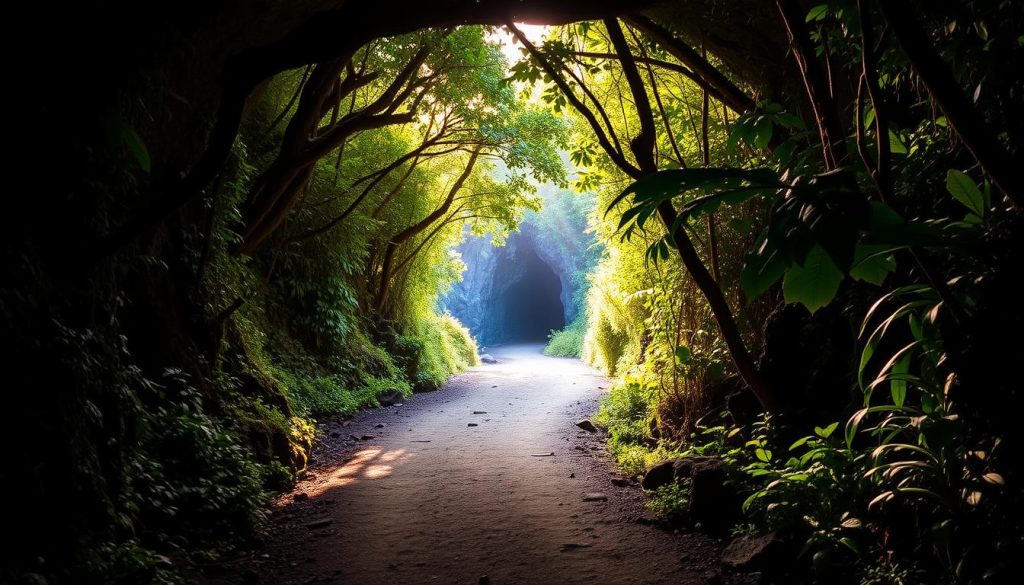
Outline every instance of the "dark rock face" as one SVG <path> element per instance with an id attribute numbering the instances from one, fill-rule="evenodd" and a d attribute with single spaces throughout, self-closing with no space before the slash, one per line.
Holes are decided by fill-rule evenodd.
<path id="1" fill-rule="evenodd" d="M 563 328 L 567 321 L 566 298 L 572 291 L 566 291 L 558 266 L 544 258 L 535 231 L 524 226 L 524 231 L 510 235 L 506 246 L 495 249 L 487 238 L 472 238 L 459 249 L 468 266 L 462 282 L 456 285 L 445 300 L 445 304 L 452 313 L 468 327 L 482 345 L 517 341 L 546 339 L 551 330 Z"/>
<path id="2" fill-rule="evenodd" d="M 732 540 L 723 553 L 722 562 L 728 568 L 739 571 L 748 571 L 757 570 L 769 573 L 780 573 L 786 560 L 784 543 L 776 533 L 772 532 L 767 534 L 742 536 Z"/>
<path id="3" fill-rule="evenodd" d="M 524 340 L 544 340 L 552 329 L 560 329 L 574 320 L 582 308 L 584 280 L 578 276 L 595 263 L 598 255 L 592 234 L 586 232 L 586 217 L 578 204 L 567 205 L 564 198 L 580 196 L 547 192 L 545 206 L 538 214 L 530 214 L 520 225 L 520 231 L 510 235 L 505 246 L 494 247 L 489 237 L 470 237 L 457 249 L 467 266 L 462 278 L 441 301 L 441 305 L 467 326 L 480 344 L 485 345 Z"/>
<path id="4" fill-rule="evenodd" d="M 646 490 L 655 490 L 660 487 L 667 485 L 675 480 L 675 475 L 674 466 L 675 460 L 665 460 L 653 466 L 646 471 L 640 485 Z"/>
<path id="5" fill-rule="evenodd" d="M 404 398 L 400 391 L 394 390 L 389 390 L 380 393 L 377 397 L 377 400 L 381 406 L 392 406 L 403 402 Z"/>
<path id="6" fill-rule="evenodd" d="M 705 456 L 695 456 L 678 459 L 665 460 L 649 468 L 640 483 L 644 489 L 653 490 L 673 482 L 684 482 L 689 484 L 689 512 L 691 520 L 700 524 L 705 531 L 715 534 L 723 533 L 739 519 L 740 511 L 740 500 L 735 490 L 727 483 L 728 472 L 726 463 L 717 457 Z"/>

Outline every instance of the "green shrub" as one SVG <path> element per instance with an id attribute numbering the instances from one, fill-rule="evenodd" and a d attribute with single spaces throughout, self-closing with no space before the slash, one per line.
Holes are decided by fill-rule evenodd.
<path id="1" fill-rule="evenodd" d="M 262 518 L 261 510 L 266 497 L 263 487 L 267 471 L 254 461 L 251 454 L 221 422 L 204 413 L 196 391 L 187 387 L 175 401 L 169 401 L 146 414 L 141 422 L 142 434 L 140 448 L 130 463 L 132 487 L 129 508 L 137 510 L 139 518 L 157 540 L 167 535 L 175 535 L 175 541 L 185 540 L 192 549 L 206 549 L 232 544 L 248 535 Z"/>
<path id="2" fill-rule="evenodd" d="M 650 511 L 670 522 L 676 522 L 684 520 L 688 513 L 689 503 L 688 486 L 682 483 L 672 482 L 658 488 L 646 505 Z"/>
<path id="3" fill-rule="evenodd" d="M 549 336 L 549 340 L 544 350 L 545 355 L 556 357 L 580 357 L 582 353 L 584 338 L 588 327 L 586 317 L 582 315 L 575 320 L 561 331 L 553 331 Z"/>
<path id="4" fill-rule="evenodd" d="M 480 363 L 476 343 L 468 331 L 459 321 L 449 314 L 445 313 L 430 319 L 418 332 L 418 337 L 421 341 L 424 349 L 421 361 L 421 367 L 415 381 L 416 387 L 436 388 L 453 375 Z"/>

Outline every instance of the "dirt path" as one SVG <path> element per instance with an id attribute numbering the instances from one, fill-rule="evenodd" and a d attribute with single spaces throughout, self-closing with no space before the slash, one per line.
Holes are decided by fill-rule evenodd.
<path id="1" fill-rule="evenodd" d="M 475 584 L 486 581 L 495 585 L 595 583 L 704 584 L 706 571 L 717 566 L 717 544 L 694 534 L 674 534 L 649 525 L 637 486 L 616 487 L 610 480 L 615 477 L 601 437 L 576 428 L 574 422 L 593 413 L 609 381 L 577 360 L 547 358 L 536 345 L 496 348 L 493 354 L 501 363 L 485 365 L 456 377 L 439 392 L 415 396 L 403 405 L 362 412 L 346 426 L 330 422 L 313 474 L 279 502 L 274 512 L 266 545 L 235 564 L 234 569 L 214 583 Z M 590 492 L 603 492 L 608 501 L 583 501 Z M 348 435 L 371 437 L 356 441 Z"/>

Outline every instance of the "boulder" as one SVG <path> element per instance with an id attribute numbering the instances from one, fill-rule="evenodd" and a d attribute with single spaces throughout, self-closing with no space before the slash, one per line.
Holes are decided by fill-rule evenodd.
<path id="1" fill-rule="evenodd" d="M 675 476 L 674 467 L 675 460 L 665 460 L 653 466 L 646 471 L 640 485 L 646 490 L 654 490 L 670 483 L 674 480 Z"/>
<path id="2" fill-rule="evenodd" d="M 716 534 L 725 533 L 736 521 L 741 510 L 741 504 L 735 491 L 731 486 L 726 484 L 728 478 L 726 464 L 719 459 L 709 458 L 702 461 L 692 463 L 690 467 L 689 509 L 691 518 L 702 525 L 707 532 Z"/>
<path id="3" fill-rule="evenodd" d="M 574 423 L 577 427 L 591 433 L 596 433 L 598 430 L 596 426 L 588 419 L 584 419 Z"/>
<path id="4" fill-rule="evenodd" d="M 740 511 L 740 503 L 734 489 L 726 483 L 728 478 L 727 466 L 719 457 L 707 456 L 692 456 L 682 458 L 665 460 L 649 468 L 641 481 L 641 485 L 644 489 L 653 490 L 673 482 L 684 482 L 689 484 L 689 506 L 690 518 L 711 533 L 723 533 L 735 522 Z"/>
<path id="5" fill-rule="evenodd" d="M 400 403 L 404 400 L 404 397 L 400 391 L 392 389 L 393 390 L 387 390 L 380 393 L 376 397 L 378 402 L 382 407 L 391 406 Z"/>
<path id="6" fill-rule="evenodd" d="M 739 571 L 762 571 L 770 573 L 778 573 L 786 561 L 785 556 L 784 544 L 779 536 L 773 531 L 765 534 L 755 535 L 746 535 L 733 539 L 723 552 L 722 559 L 722 564 L 731 569 Z"/>
<path id="7" fill-rule="evenodd" d="M 485 353 L 480 355 L 481 361 L 486 364 L 495 364 L 499 361 L 489 354 Z"/>

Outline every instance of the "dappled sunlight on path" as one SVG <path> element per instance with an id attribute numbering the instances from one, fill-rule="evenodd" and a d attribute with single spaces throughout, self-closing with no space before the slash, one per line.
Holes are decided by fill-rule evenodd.
<path id="1" fill-rule="evenodd" d="M 492 583 L 644 583 L 674 585 L 703 582 L 703 570 L 716 564 L 717 545 L 702 537 L 667 533 L 650 526 L 638 488 L 612 486 L 613 469 L 603 446 L 603 437 L 578 429 L 574 422 L 593 413 L 609 381 L 577 360 L 543 357 L 540 344 L 491 347 L 489 351 L 499 361 L 459 375 L 438 392 L 418 395 L 400 406 L 361 412 L 348 423 L 328 422 L 320 461 L 293 494 L 283 497 L 276 508 L 268 548 L 254 559 L 266 583 L 475 583 L 485 574 Z M 606 500 L 590 501 L 583 496 L 600 491 Z"/>

